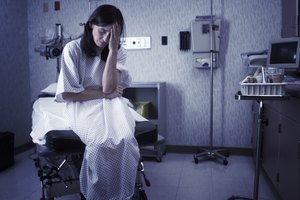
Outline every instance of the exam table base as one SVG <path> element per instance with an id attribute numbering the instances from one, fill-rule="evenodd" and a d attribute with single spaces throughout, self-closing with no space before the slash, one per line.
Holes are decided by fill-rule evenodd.
<path id="1" fill-rule="evenodd" d="M 46 141 L 45 145 L 36 144 L 35 152 L 31 157 L 35 164 L 40 180 L 42 191 L 42 196 L 41 200 L 54 200 L 54 198 L 71 194 L 79 194 L 82 200 L 86 200 L 80 192 L 79 175 L 85 149 L 85 146 L 77 135 L 71 130 L 54 130 L 48 132 L 45 137 Z M 135 137 L 139 145 L 141 157 L 138 166 L 136 175 L 135 193 L 131 200 L 147 200 L 146 194 L 143 188 L 144 184 L 149 187 L 150 183 L 146 177 L 142 158 L 143 156 L 142 151 L 145 146 L 152 144 L 156 147 L 161 147 L 165 140 L 157 136 L 157 130 L 156 126 L 149 122 L 137 122 L 135 128 Z"/>
<path id="2" fill-rule="evenodd" d="M 42 196 L 39 200 L 54 200 L 54 198 L 72 194 L 79 194 L 82 200 L 86 200 L 82 194 L 80 194 L 80 190 L 79 175 L 83 154 L 71 154 L 65 155 L 51 157 L 47 156 L 33 158 L 40 180 L 42 192 Z M 146 176 L 144 172 L 144 167 L 142 158 L 139 163 L 136 178 L 135 193 L 131 200 L 147 200 L 147 196 L 143 188 L 144 184 L 149 187 L 150 183 Z"/>
<path id="3" fill-rule="evenodd" d="M 225 165 L 229 164 L 228 163 L 227 158 L 225 158 L 229 156 L 227 149 L 209 149 L 201 148 L 199 152 L 195 155 L 194 156 L 194 161 L 197 165 L 199 161 L 199 158 L 203 158 L 200 160 L 214 160 L 222 162 Z"/>
<path id="4" fill-rule="evenodd" d="M 56 197 L 73 194 L 80 193 L 79 178 L 79 173 L 82 160 L 82 154 L 70 154 L 50 156 L 40 156 L 37 154 L 34 155 L 36 156 L 33 160 L 38 173 L 38 176 L 40 180 L 40 184 L 42 192 L 41 200 L 52 200 Z M 82 200 L 85 198 L 81 198 Z"/>

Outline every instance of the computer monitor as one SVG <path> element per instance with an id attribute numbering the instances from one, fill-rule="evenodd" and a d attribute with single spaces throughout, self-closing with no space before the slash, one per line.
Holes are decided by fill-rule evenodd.
<path id="1" fill-rule="evenodd" d="M 299 65 L 300 63 L 300 38 L 296 37 L 292 38 L 284 38 L 270 41 L 269 49 L 268 50 L 267 67 L 281 68 L 286 70 L 299 71 L 300 69 Z"/>

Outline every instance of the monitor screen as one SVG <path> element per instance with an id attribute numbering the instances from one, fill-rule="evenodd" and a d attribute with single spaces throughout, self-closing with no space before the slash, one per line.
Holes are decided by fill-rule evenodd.
<path id="1" fill-rule="evenodd" d="M 272 44 L 272 48 L 270 62 L 271 64 L 280 63 L 296 63 L 297 45 L 297 43 L 295 42 L 288 42 L 286 43 L 278 43 Z"/>
<path id="2" fill-rule="evenodd" d="M 299 65 L 300 45 L 300 39 L 298 38 L 284 38 L 282 39 L 274 40 L 270 42 L 269 50 L 268 55 L 268 61 L 267 63 L 268 67 L 273 67 L 289 69 L 299 69 Z"/>

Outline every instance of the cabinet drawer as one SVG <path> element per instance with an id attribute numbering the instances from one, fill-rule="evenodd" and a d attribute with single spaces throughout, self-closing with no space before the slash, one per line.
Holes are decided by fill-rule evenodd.
<path id="1" fill-rule="evenodd" d="M 298 98 L 291 97 L 289 100 L 281 102 L 282 106 L 281 107 L 281 114 L 295 122 L 300 124 L 300 99 Z"/>

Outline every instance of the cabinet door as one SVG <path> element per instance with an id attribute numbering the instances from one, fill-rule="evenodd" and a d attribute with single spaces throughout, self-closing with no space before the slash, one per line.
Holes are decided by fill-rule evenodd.
<path id="1" fill-rule="evenodd" d="M 253 118 L 252 123 L 252 135 L 251 140 L 253 156 L 254 162 L 256 159 L 256 155 L 257 139 L 258 123 L 259 107 L 259 103 L 256 101 L 254 101 L 252 105 L 252 116 L 253 114 L 252 120 Z"/>
<path id="2" fill-rule="evenodd" d="M 291 199 L 300 200 L 299 191 L 300 186 L 299 173 L 299 157 L 300 125 L 292 120 L 283 116 L 282 117 L 282 130 L 280 136 L 280 140 L 279 173 L 279 177 L 278 188 L 279 192 L 283 198 L 287 200 Z"/>
<path id="3" fill-rule="evenodd" d="M 269 121 L 266 123 L 268 124 L 263 126 L 263 135 L 262 156 L 262 164 L 268 176 L 271 180 L 273 184 L 277 187 L 277 174 L 278 170 L 279 148 L 279 137 L 278 128 L 280 121 L 280 115 L 270 107 L 266 105 L 264 109 L 264 115 L 266 120 Z"/>
<path id="4" fill-rule="evenodd" d="M 298 16 L 298 12 L 299 0 L 282 0 L 282 37 L 294 37 L 299 35 L 298 28 L 299 28 L 297 24 L 299 23 L 297 18 Z"/>

